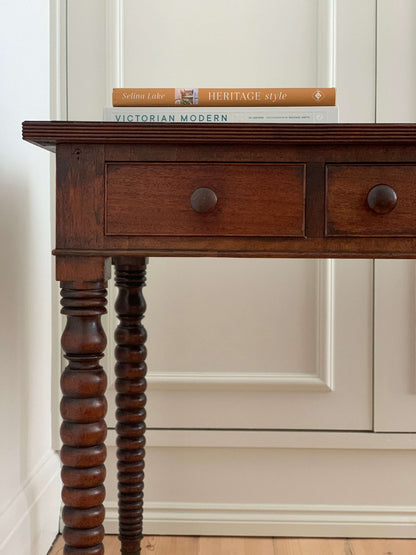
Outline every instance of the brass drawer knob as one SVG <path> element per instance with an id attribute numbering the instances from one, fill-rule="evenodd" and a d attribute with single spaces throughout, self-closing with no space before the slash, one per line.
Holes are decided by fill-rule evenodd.
<path id="1" fill-rule="evenodd" d="M 367 199 L 367 203 L 370 209 L 374 212 L 378 214 L 385 214 L 391 212 L 395 207 L 397 203 L 397 195 L 394 189 L 388 185 L 382 184 L 378 184 L 371 189 L 368 194 Z"/>
<path id="2" fill-rule="evenodd" d="M 217 197 L 214 191 L 208 188 L 198 188 L 192 193 L 190 200 L 191 205 L 194 210 L 199 213 L 206 213 L 211 211 L 215 208 L 217 201 Z"/>

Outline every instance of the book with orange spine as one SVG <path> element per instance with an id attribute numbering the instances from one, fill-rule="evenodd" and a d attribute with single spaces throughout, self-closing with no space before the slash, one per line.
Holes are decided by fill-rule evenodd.
<path id="1" fill-rule="evenodd" d="M 113 88 L 112 103 L 114 107 L 162 106 L 166 107 L 179 106 L 198 106 L 202 107 L 215 106 L 221 107 L 236 106 L 326 106 L 336 106 L 336 89 L 332 88 L 188 88 Z"/>

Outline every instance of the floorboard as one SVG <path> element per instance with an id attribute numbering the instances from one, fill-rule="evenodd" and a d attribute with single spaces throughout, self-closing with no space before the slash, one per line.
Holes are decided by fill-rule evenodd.
<path id="1" fill-rule="evenodd" d="M 402 539 L 363 539 L 275 538 L 223 537 L 171 536 L 146 536 L 142 543 L 142 555 L 416 555 L 416 540 Z M 105 555 L 120 555 L 120 547 L 117 536 L 105 536 Z M 63 555 L 63 541 L 60 535 L 47 555 Z"/>
<path id="2" fill-rule="evenodd" d="M 324 538 L 326 539 L 314 538 L 310 539 L 304 538 L 274 538 L 273 542 L 274 546 L 274 555 L 355 555 L 348 550 L 348 540 L 344 539 L 334 539 Z"/>

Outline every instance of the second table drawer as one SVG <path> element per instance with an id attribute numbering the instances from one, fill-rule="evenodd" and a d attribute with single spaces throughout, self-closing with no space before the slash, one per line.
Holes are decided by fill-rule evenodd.
<path id="1" fill-rule="evenodd" d="M 209 163 L 144 163 L 108 163 L 106 167 L 106 235 L 155 236 L 283 236 L 303 237 L 305 226 L 305 164 Z"/>
<path id="2" fill-rule="evenodd" d="M 416 236 L 416 165 L 406 164 L 328 164 L 326 174 L 327 200 L 326 223 L 326 236 L 366 236 L 370 237 L 397 236 Z"/>

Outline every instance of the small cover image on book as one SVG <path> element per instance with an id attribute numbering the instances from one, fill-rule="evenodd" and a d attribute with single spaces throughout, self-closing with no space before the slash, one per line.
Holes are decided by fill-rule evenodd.
<path id="1" fill-rule="evenodd" d="M 175 105 L 184 106 L 194 105 L 198 105 L 198 89 L 196 88 L 187 89 L 183 88 L 175 88 Z"/>

